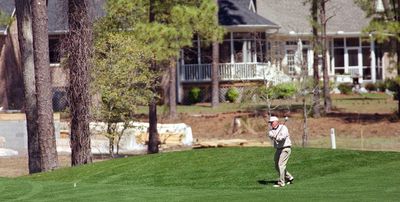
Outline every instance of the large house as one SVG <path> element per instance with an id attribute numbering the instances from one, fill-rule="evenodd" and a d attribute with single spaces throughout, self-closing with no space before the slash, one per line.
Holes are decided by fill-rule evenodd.
<path id="1" fill-rule="evenodd" d="M 220 47 L 219 75 L 220 79 L 220 99 L 224 101 L 224 94 L 229 87 L 234 86 L 240 90 L 246 87 L 249 82 L 261 81 L 275 83 L 291 81 L 299 78 L 302 70 L 306 70 L 310 76 L 313 75 L 313 52 L 311 44 L 312 36 L 312 28 L 310 24 L 310 5 L 305 5 L 303 0 L 219 0 L 219 23 L 228 30 Z M 396 75 L 395 68 L 391 68 L 390 58 L 386 52 L 384 45 L 376 43 L 372 35 L 366 35 L 361 30 L 369 24 L 370 19 L 366 18 L 366 14 L 351 0 L 331 0 L 326 4 L 327 16 L 327 32 L 328 50 L 326 54 L 329 61 L 327 65 L 330 79 L 338 83 L 342 82 L 361 83 L 373 83 Z M 205 93 L 205 99 L 209 98 L 211 71 L 211 47 L 202 47 L 200 39 L 195 39 L 191 48 L 183 49 L 178 81 L 179 96 L 178 100 L 185 102 L 187 91 L 194 86 L 199 86 L 203 88 Z"/>
<path id="2" fill-rule="evenodd" d="M 311 45 L 311 33 L 309 5 L 304 5 L 302 0 L 218 0 L 219 12 L 218 11 L 219 22 L 227 31 L 220 46 L 219 55 L 220 100 L 224 100 L 227 89 L 233 86 L 240 90 L 260 82 L 276 83 L 287 82 L 297 79 L 302 70 L 306 69 L 309 75 L 312 75 L 313 52 Z M 361 30 L 370 23 L 362 10 L 350 0 L 332 0 L 327 3 L 327 16 L 331 17 L 327 24 L 327 37 L 329 45 L 327 54 L 330 79 L 337 82 L 354 82 L 361 83 L 375 82 L 392 76 L 397 73 L 390 68 L 389 58 L 385 51 L 384 46 L 375 42 L 372 35 L 364 35 Z M 0 27 L 0 105 L 6 109 L 22 109 L 23 90 L 21 68 L 18 60 L 19 56 L 16 23 Z M 193 46 L 182 50 L 178 66 L 177 76 L 178 102 L 182 103 L 186 102 L 188 91 L 195 86 L 203 89 L 203 99 L 208 100 L 210 96 L 212 51 L 211 46 L 205 46 L 198 36 L 193 39 Z M 49 42 L 52 83 L 54 91 L 54 106 L 57 110 L 65 107 L 64 101 L 68 70 L 61 67 L 58 44 L 63 35 L 68 31 L 68 25 L 66 19 L 66 1 L 58 0 L 49 0 L 48 14 L 49 18 Z M 14 0 L 0 0 L 0 10 L 11 16 L 14 15 Z M 92 15 L 100 15 L 104 14 L 100 7 L 104 4 L 104 0 L 94 0 L 96 7 Z"/>

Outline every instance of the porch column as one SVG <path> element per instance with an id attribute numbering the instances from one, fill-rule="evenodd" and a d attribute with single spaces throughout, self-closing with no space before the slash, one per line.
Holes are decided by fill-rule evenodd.
<path id="1" fill-rule="evenodd" d="M 363 73 L 363 68 L 364 64 L 362 64 L 362 57 L 363 59 L 362 51 L 361 42 L 358 48 L 358 55 L 357 53 L 358 62 L 359 82 L 360 84 L 364 82 Z M 361 40 L 360 38 L 359 40 Z"/>
<path id="2" fill-rule="evenodd" d="M 374 40 L 372 36 L 370 36 L 370 49 L 371 53 L 370 51 L 371 62 L 370 60 L 371 64 L 371 78 L 373 83 L 377 82 L 376 81 L 376 64 L 375 49 L 375 45 Z"/>
<path id="3" fill-rule="evenodd" d="M 253 58 L 253 62 L 257 63 L 257 39 L 254 33 L 253 34 L 253 43 L 251 43 L 251 50 L 254 50 L 254 52 L 252 56 Z M 262 50 L 260 47 L 261 54 L 262 56 Z"/>
<path id="4" fill-rule="evenodd" d="M 234 63 L 235 63 L 234 58 L 234 45 L 233 36 L 233 32 L 230 32 L 230 43 L 231 57 L 231 61 L 229 62 Z"/>

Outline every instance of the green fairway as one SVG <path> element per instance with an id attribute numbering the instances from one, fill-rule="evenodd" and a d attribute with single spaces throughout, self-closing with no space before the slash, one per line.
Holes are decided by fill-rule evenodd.
<path id="1" fill-rule="evenodd" d="M 0 201 L 152 201 L 400 201 L 400 153 L 392 152 L 376 152 L 318 149 L 306 149 L 294 148 L 288 166 L 289 171 L 295 176 L 295 183 L 282 188 L 272 188 L 273 182 L 277 177 L 272 161 L 274 152 L 273 148 L 220 148 L 156 154 L 117 159 L 74 168 L 65 168 L 53 172 L 17 178 L 0 178 Z"/>

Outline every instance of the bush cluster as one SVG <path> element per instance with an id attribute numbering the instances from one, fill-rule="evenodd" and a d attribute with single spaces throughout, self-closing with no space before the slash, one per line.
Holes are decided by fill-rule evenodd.
<path id="1" fill-rule="evenodd" d="M 397 94 L 398 90 L 400 87 L 400 77 L 398 77 L 394 79 L 387 79 L 385 80 L 386 88 L 391 91 L 394 92 L 394 99 L 397 100 L 399 95 Z"/>
<path id="2" fill-rule="evenodd" d="M 258 91 L 259 92 L 261 97 L 273 99 L 285 99 L 293 97 L 297 92 L 297 88 L 296 88 L 295 84 L 291 83 L 282 83 L 268 88 L 264 87 L 265 86 L 259 88 Z"/>
<path id="3" fill-rule="evenodd" d="M 385 91 L 387 88 L 385 82 L 380 81 L 376 83 L 377 90 L 381 92 L 385 92 Z"/>
<path id="4" fill-rule="evenodd" d="M 227 101 L 231 102 L 235 102 L 237 101 L 239 96 L 239 92 L 237 88 L 233 87 L 231 87 L 231 89 L 230 87 L 226 93 L 225 97 Z"/>
<path id="5" fill-rule="evenodd" d="M 365 89 L 369 91 L 376 91 L 377 89 L 377 85 L 373 83 L 368 83 L 365 85 Z"/>
<path id="6" fill-rule="evenodd" d="M 352 86 L 354 86 L 350 83 L 342 83 L 338 85 L 338 88 L 342 94 L 351 94 L 352 92 Z"/>
<path id="7" fill-rule="evenodd" d="M 197 87 L 193 87 L 189 92 L 189 93 L 188 97 L 191 104 L 197 103 L 200 102 L 201 93 L 201 89 Z"/>

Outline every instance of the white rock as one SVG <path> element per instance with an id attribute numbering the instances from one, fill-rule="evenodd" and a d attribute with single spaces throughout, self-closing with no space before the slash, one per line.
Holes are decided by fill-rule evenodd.
<path id="1" fill-rule="evenodd" d="M 18 155 L 18 151 L 17 151 L 10 149 L 4 148 L 0 148 L 0 156 L 3 157 L 10 156 L 14 156 Z"/>

